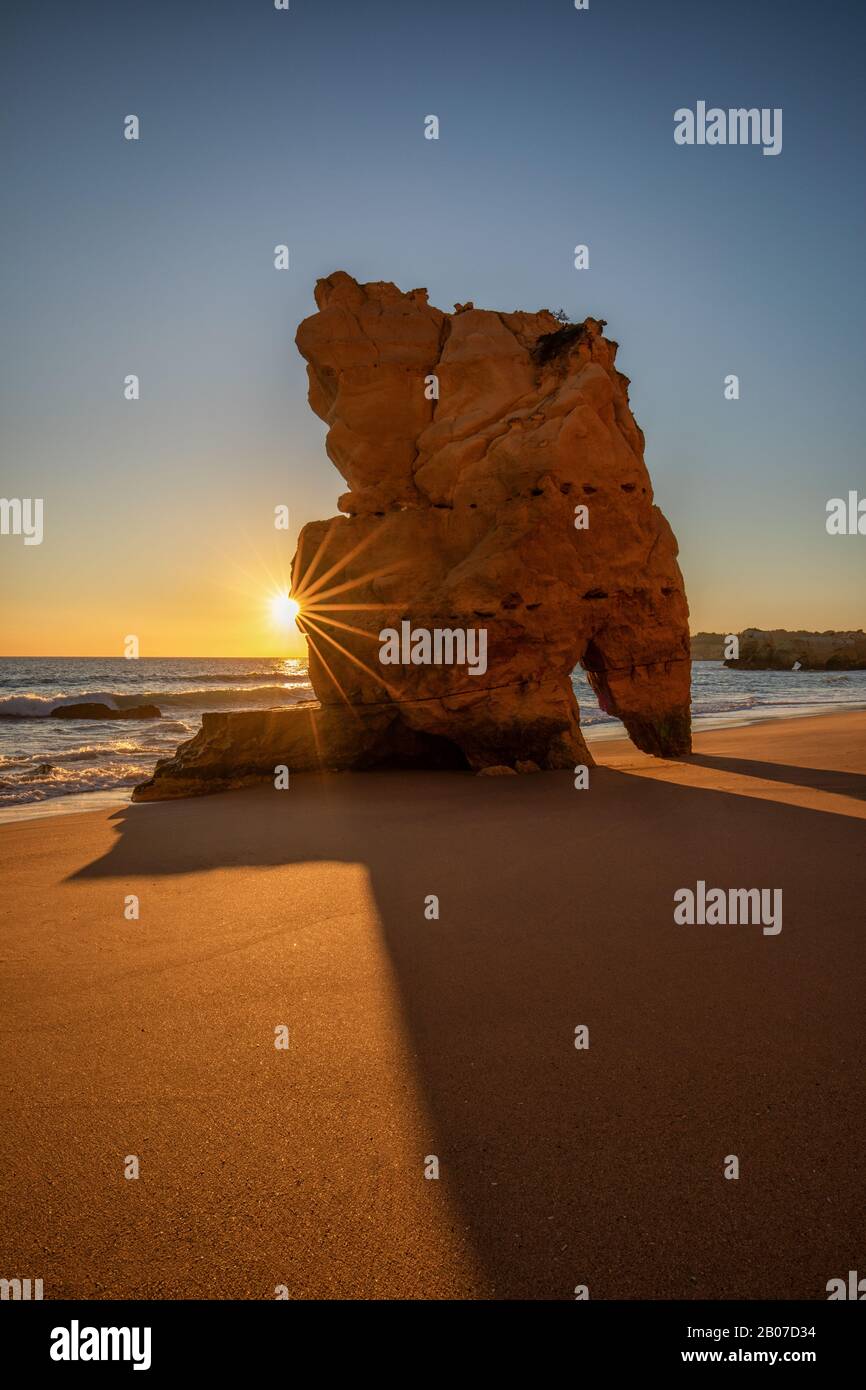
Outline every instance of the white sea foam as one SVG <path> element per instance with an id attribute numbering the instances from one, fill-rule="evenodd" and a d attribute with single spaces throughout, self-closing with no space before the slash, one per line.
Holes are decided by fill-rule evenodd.
<path id="1" fill-rule="evenodd" d="M 74 810 L 110 803 L 150 776 L 157 760 L 168 756 L 199 730 L 203 711 L 285 708 L 314 696 L 302 662 L 243 660 L 0 659 L 0 714 L 26 717 L 0 719 L 0 819 L 51 809 Z M 693 719 L 697 728 L 866 706 L 866 672 L 832 673 L 731 671 L 718 662 L 694 662 L 692 672 Z M 48 719 L 52 709 L 81 702 L 101 703 L 114 710 L 155 703 L 165 718 L 139 721 Z M 577 671 L 572 679 L 588 739 L 624 736 L 622 724 L 600 710 L 584 673 Z"/>
<path id="2" fill-rule="evenodd" d="M 142 705 L 155 705 L 159 708 L 217 709 L 231 707 L 261 707 L 268 704 L 292 703 L 311 698 L 311 687 L 306 680 L 296 680 L 279 685 L 230 687 L 211 689 L 167 690 L 150 690 L 132 693 L 125 692 L 85 691 L 52 695 L 31 694 L 0 697 L 0 717 L 47 718 L 58 708 L 83 703 L 106 705 L 109 709 L 120 711 Z"/>
<path id="3" fill-rule="evenodd" d="M 114 694 L 102 692 L 48 695 L 31 694 L 11 696 L 0 698 L 0 716 L 15 716 L 33 718 L 48 717 L 52 710 L 68 705 L 87 702 L 104 704 L 112 708 L 117 708 Z"/>

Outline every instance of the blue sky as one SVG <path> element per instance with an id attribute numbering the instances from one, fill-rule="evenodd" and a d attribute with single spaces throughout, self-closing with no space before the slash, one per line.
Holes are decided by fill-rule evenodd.
<path id="1" fill-rule="evenodd" d="M 297 528 L 334 511 L 343 483 L 323 453 L 324 428 L 307 407 L 305 368 L 292 343 L 298 322 L 313 310 L 314 280 L 335 270 L 429 289 L 432 303 L 512 309 L 565 308 L 571 317 L 601 316 L 618 343 L 657 498 L 678 535 L 694 628 L 863 626 L 866 537 L 827 537 L 825 501 L 866 485 L 862 364 L 864 200 L 863 5 L 592 0 L 584 13 L 567 0 L 359 3 L 293 0 L 287 13 L 264 1 L 85 4 L 33 4 L 4 19 L 3 125 L 8 152 L 1 240 L 6 272 L 2 376 L 3 496 L 44 496 L 47 538 L 40 548 L 0 539 L 0 580 L 16 601 L 0 632 L 0 651 L 114 653 L 116 627 L 144 632 L 150 654 L 244 654 L 267 640 L 256 628 L 260 587 L 288 569 Z M 751 147 L 677 147 L 672 113 L 701 99 L 721 107 L 782 107 L 783 152 L 774 159 Z M 140 374 L 143 398 L 132 407 L 121 395 L 126 373 Z M 292 534 L 273 533 L 274 503 L 291 505 Z M 141 117 L 141 141 L 122 140 L 125 114 Z M 290 245 L 291 270 L 273 270 L 273 246 Z M 573 269 L 575 243 L 590 245 L 590 270 Z M 725 374 L 739 375 L 741 400 L 724 401 Z M 440 117 L 440 140 L 423 139 L 424 116 Z"/>

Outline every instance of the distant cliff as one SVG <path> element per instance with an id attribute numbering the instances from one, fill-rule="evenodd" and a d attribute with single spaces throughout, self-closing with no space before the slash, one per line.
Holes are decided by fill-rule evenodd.
<path id="1" fill-rule="evenodd" d="M 704 632 L 690 636 L 690 652 L 692 660 L 723 660 L 724 652 L 725 634 Z"/>
<path id="2" fill-rule="evenodd" d="M 800 631 L 745 629 L 739 636 L 739 658 L 726 660 L 725 665 L 732 668 L 790 670 L 797 666 L 804 670 L 843 670 L 866 669 L 866 635 L 863 630 L 814 632 Z"/>

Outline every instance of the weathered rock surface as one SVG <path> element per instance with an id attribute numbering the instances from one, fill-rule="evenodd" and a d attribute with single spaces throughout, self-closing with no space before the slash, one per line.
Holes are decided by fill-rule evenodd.
<path id="1" fill-rule="evenodd" d="M 328 424 L 327 453 L 349 485 L 338 504 L 343 515 L 303 527 L 293 567 L 293 591 L 310 647 L 309 670 L 319 709 L 205 717 L 201 733 L 159 769 L 137 798 L 210 790 L 273 772 L 273 764 L 357 767 L 394 760 L 440 765 L 445 757 L 476 770 L 530 760 L 544 770 L 590 763 L 569 674 L 582 663 L 603 707 L 622 719 L 638 748 L 664 756 L 690 749 L 688 612 L 673 533 L 653 500 L 641 433 L 628 407 L 628 380 L 615 368 L 616 347 L 596 319 L 564 327 L 548 311 L 502 313 L 461 305 L 450 315 L 428 305 L 425 289 L 403 293 L 389 282 L 363 285 L 339 271 L 316 285 L 317 312 L 300 325 L 296 341 L 308 367 L 310 407 Z M 409 621 L 412 629 L 485 633 L 486 664 L 382 664 L 380 633 Z"/>
<path id="2" fill-rule="evenodd" d="M 284 767 L 291 772 L 358 770 L 407 767 L 462 768 L 466 764 L 455 744 L 411 730 L 396 711 L 383 706 L 366 714 L 360 727 L 343 706 L 325 706 L 315 701 L 306 701 L 287 709 L 203 713 L 201 730 L 190 740 L 180 745 L 172 758 L 159 761 L 150 780 L 134 789 L 134 801 L 165 799 L 218 792 L 275 779 L 276 768 Z"/>
<path id="3" fill-rule="evenodd" d="M 863 630 L 814 632 L 800 631 L 746 629 L 739 636 L 739 659 L 727 659 L 725 665 L 732 668 L 791 670 L 798 662 L 800 669 L 837 671 L 866 669 L 866 634 Z"/>

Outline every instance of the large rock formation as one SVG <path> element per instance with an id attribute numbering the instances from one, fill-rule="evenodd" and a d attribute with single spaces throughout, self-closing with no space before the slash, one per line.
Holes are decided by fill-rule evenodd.
<path id="1" fill-rule="evenodd" d="M 582 663 L 603 708 L 621 718 L 637 747 L 658 755 L 677 755 L 690 749 L 688 613 L 674 535 L 654 501 L 643 457 L 644 439 L 629 410 L 627 380 L 615 367 L 616 344 L 603 337 L 603 320 L 564 326 L 548 311 L 503 313 L 461 305 L 450 315 L 430 306 L 423 288 L 403 293 L 391 283 L 360 284 L 341 271 L 316 285 L 318 312 L 300 324 L 296 343 L 309 364 L 309 404 L 328 425 L 327 451 L 349 486 L 337 505 L 345 515 L 306 525 L 300 535 L 293 570 L 293 591 L 310 648 L 309 673 L 319 704 L 269 715 L 206 715 L 201 734 L 161 768 L 137 798 L 209 790 L 271 773 L 276 762 L 296 766 L 372 766 L 392 762 L 483 767 L 527 761 L 549 769 L 593 762 L 582 737 L 570 673 Z M 475 662 L 459 662 L 464 635 Z M 385 629 L 399 633 L 403 642 L 382 642 Z M 427 645 L 445 660 L 427 665 Z M 450 633 L 434 648 L 435 631 Z"/>
<path id="2" fill-rule="evenodd" d="M 866 669 L 866 634 L 863 630 L 814 632 L 800 631 L 745 629 L 739 636 L 739 658 L 725 661 L 727 667 L 753 670 L 759 669 L 792 670 L 796 665 L 798 669 L 838 671 Z"/>

